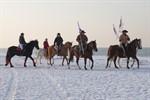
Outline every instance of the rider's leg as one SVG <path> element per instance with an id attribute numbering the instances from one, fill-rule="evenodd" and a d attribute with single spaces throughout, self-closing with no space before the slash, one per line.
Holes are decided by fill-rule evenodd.
<path id="1" fill-rule="evenodd" d="M 121 44 L 124 54 L 123 52 L 123 56 L 126 56 L 126 50 L 125 43 L 123 43 Z"/>
<path id="2" fill-rule="evenodd" d="M 20 55 L 23 55 L 23 51 L 24 45 L 22 44 L 20 44 L 21 52 L 20 50 Z"/>

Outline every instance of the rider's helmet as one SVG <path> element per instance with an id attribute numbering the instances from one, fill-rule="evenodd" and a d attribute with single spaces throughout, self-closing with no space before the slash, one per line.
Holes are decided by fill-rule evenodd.
<path id="1" fill-rule="evenodd" d="M 122 33 L 128 33 L 128 31 L 127 30 L 123 30 Z"/>
<path id="2" fill-rule="evenodd" d="M 60 33 L 57 33 L 58 36 L 60 36 Z"/>
<path id="3" fill-rule="evenodd" d="M 80 34 L 84 33 L 82 34 L 86 33 L 84 30 L 82 30 L 81 29 Z"/>
<path id="4" fill-rule="evenodd" d="M 21 35 L 24 35 L 24 33 L 21 33 Z"/>

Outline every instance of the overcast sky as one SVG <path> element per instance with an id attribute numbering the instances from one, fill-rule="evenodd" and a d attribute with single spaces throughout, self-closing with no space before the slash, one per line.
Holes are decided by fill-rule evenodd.
<path id="1" fill-rule="evenodd" d="M 98 47 L 107 47 L 113 44 L 120 44 L 114 33 L 112 28 L 112 24 L 114 24 L 118 30 L 119 25 L 119 21 L 122 15 L 124 29 L 128 30 L 128 34 L 132 40 L 136 38 L 141 38 L 143 47 L 150 47 L 150 32 L 149 27 L 150 19 L 149 21 L 150 15 L 150 0 L 1 0 L 0 3 L 0 48 L 7 48 L 8 46 L 17 45 L 19 44 L 19 37 L 20 33 L 24 32 L 26 42 L 29 42 L 31 40 L 38 39 L 41 47 L 43 47 L 43 41 L 48 37 L 49 44 L 52 45 L 57 33 L 59 32 L 63 38 L 64 42 L 69 41 L 73 42 L 74 45 L 78 43 L 76 41 L 76 37 L 79 33 L 78 32 L 77 20 L 80 23 L 81 29 L 85 30 L 88 37 L 89 41 L 96 40 Z"/>

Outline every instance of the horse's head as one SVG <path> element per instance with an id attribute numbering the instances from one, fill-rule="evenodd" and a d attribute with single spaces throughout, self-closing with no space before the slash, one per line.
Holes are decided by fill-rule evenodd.
<path id="1" fill-rule="evenodd" d="M 141 39 L 137 39 L 137 38 L 133 40 L 130 44 L 133 46 L 134 46 L 139 49 L 142 49 L 142 44 Z"/>
<path id="2" fill-rule="evenodd" d="M 89 44 L 89 47 L 93 49 L 97 52 L 98 51 L 97 47 L 96 40 L 95 41 L 91 41 Z"/>
<path id="3" fill-rule="evenodd" d="M 141 39 L 138 39 L 138 49 L 142 49 L 142 43 Z"/>
<path id="4" fill-rule="evenodd" d="M 35 48 L 39 50 L 38 40 L 35 40 L 33 43 Z"/>
<path id="5" fill-rule="evenodd" d="M 72 46 L 72 42 L 67 42 L 64 44 L 65 48 L 70 50 Z"/>

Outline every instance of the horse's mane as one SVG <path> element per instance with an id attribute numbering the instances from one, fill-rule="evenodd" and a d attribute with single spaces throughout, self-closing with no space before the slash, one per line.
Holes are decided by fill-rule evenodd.
<path id="1" fill-rule="evenodd" d="M 137 41 L 137 37 L 136 39 L 132 40 L 129 45 L 131 46 L 132 45 Z"/>
<path id="2" fill-rule="evenodd" d="M 131 44 L 134 43 L 137 39 L 137 38 L 133 40 L 129 43 Z"/>
<path id="3" fill-rule="evenodd" d="M 26 44 L 30 44 L 34 42 L 38 42 L 38 40 L 32 40 L 30 41 Z"/>

